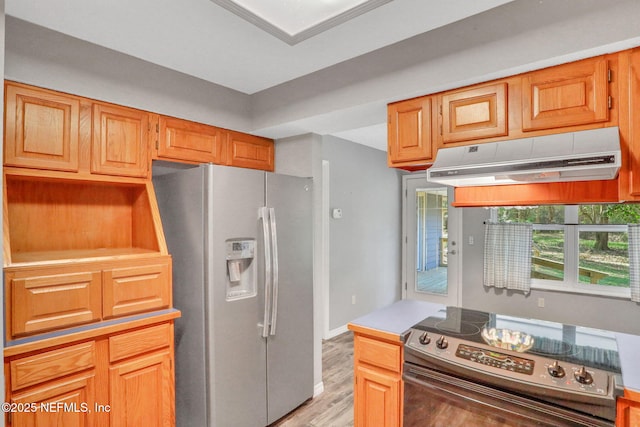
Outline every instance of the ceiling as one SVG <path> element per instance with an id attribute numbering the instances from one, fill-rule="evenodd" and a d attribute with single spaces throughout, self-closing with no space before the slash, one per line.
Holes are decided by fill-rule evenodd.
<path id="1" fill-rule="evenodd" d="M 78 50 L 75 60 L 94 62 L 88 69 L 100 74 L 105 61 L 127 58 L 106 53 L 111 50 L 164 68 L 180 81 L 183 76 L 217 89 L 235 105 L 248 105 L 247 124 L 235 129 L 277 139 L 309 133 L 334 136 L 386 151 L 386 103 L 436 92 L 626 48 L 640 45 L 639 0 L 380 0 L 269 0 L 289 6 L 284 8 L 261 9 L 267 0 L 5 0 L 6 26 L 5 76 L 8 72 L 7 54 L 24 56 L 26 52 L 68 60 L 60 46 Z M 306 7 L 304 2 L 316 6 L 326 3 L 330 8 L 319 7 L 303 17 L 295 7 Z M 207 117 L 199 121 L 224 127 L 228 121 Z M 202 101 L 205 94 L 189 93 L 196 103 Z M 46 30 L 38 32 L 28 25 Z M 348 1 L 339 6 L 335 1 Z"/>
<path id="2" fill-rule="evenodd" d="M 373 2 L 375 7 L 336 25 L 292 45 L 254 24 L 246 16 L 240 17 L 212 0 L 114 0 L 107 1 L 65 0 L 5 0 L 5 11 L 7 15 L 183 73 L 248 94 L 259 92 L 378 49 L 507 3 L 512 0 L 398 0 Z M 337 12 L 364 2 L 351 0 L 344 6 L 335 5 L 336 0 L 306 0 L 309 5 L 333 2 L 336 9 L 318 9 L 319 15 L 298 15 L 274 7 L 273 12 L 284 12 L 266 18 L 292 36 L 334 16 Z M 337 131 L 334 135 L 386 150 L 386 127 L 381 124 Z M 248 9 L 265 2 L 245 1 L 241 4 Z M 299 0 L 298 7 L 306 9 L 305 0 Z M 298 18 L 306 24 L 300 26 L 295 23 Z M 286 5 L 293 0 L 279 0 Z"/>

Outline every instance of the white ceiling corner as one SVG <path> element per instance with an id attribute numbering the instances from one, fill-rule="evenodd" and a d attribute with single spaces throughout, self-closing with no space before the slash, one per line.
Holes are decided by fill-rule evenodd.
<path id="1" fill-rule="evenodd" d="M 266 2 L 262 0 L 210 0 L 215 3 L 292 46 L 350 20 L 393 0 L 282 0 L 278 2 Z"/>

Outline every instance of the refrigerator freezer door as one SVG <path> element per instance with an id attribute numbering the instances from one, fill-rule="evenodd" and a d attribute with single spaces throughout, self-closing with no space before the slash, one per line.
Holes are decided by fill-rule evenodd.
<path id="1" fill-rule="evenodd" d="M 205 202 L 203 189 L 204 181 L 203 168 L 199 167 L 185 170 L 167 167 L 168 173 L 160 174 L 154 164 L 153 181 L 169 252 L 173 259 L 173 302 L 175 307 L 181 310 L 182 314 L 175 322 L 175 330 L 176 422 L 176 426 L 207 426 L 208 403 L 206 395 L 208 362 L 206 355 L 205 339 L 206 329 L 205 282 L 204 278 L 205 250 L 203 232 Z"/>
<path id="2" fill-rule="evenodd" d="M 260 285 L 257 297 L 229 301 L 225 301 L 226 261 L 226 240 L 236 238 L 256 239 L 257 244 L 256 259 L 260 261 L 264 252 L 261 241 L 261 225 L 258 216 L 259 207 L 264 206 L 264 172 L 230 167 L 208 165 L 207 170 L 210 190 L 207 194 L 207 223 L 206 243 L 209 263 L 206 270 L 208 297 L 210 372 L 210 404 L 213 409 L 211 427 L 254 427 L 267 425 L 266 406 L 266 341 L 261 335 L 259 325 L 263 319 L 264 290 Z M 264 266 L 258 266 L 258 283 L 264 283 Z"/>
<path id="3" fill-rule="evenodd" d="M 312 396 L 313 392 L 313 338 L 312 229 L 312 183 L 310 179 L 286 176 L 267 173 L 267 206 L 274 209 L 277 226 L 278 278 L 277 329 L 275 335 L 269 337 L 267 344 L 268 424 L 273 423 Z"/>

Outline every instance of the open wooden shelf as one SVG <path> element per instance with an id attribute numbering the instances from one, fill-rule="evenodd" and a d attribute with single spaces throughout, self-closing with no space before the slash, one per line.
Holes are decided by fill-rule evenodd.
<path id="1" fill-rule="evenodd" d="M 129 183 L 111 184 L 60 179 L 36 179 L 19 175 L 5 175 L 6 206 L 5 229 L 5 266 L 50 263 L 75 262 L 86 260 L 132 257 L 153 253 L 166 254 L 158 217 L 154 212 L 155 198 L 151 185 L 147 183 Z"/>

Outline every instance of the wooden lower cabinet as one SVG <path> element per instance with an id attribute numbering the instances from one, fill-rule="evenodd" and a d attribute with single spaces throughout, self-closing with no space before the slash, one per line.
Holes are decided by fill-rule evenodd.
<path id="1" fill-rule="evenodd" d="M 375 331 L 362 331 L 357 327 L 350 327 L 354 332 L 354 427 L 402 427 L 402 401 L 403 397 L 402 370 L 403 347 L 399 336 Z"/>
<path id="2" fill-rule="evenodd" d="M 640 426 L 640 393 L 627 390 L 625 390 L 624 397 L 619 398 L 617 402 L 617 408 L 616 427 L 636 427 Z"/>
<path id="3" fill-rule="evenodd" d="M 116 364 L 110 368 L 110 400 L 113 411 L 111 415 L 111 426 L 131 426 L 168 427 L 175 424 L 173 404 L 174 400 L 173 374 L 172 369 L 172 358 L 170 352 L 161 352 L 134 358 L 129 361 Z"/>
<path id="4" fill-rule="evenodd" d="M 398 397 L 400 393 L 401 384 L 401 380 L 395 376 L 380 371 L 376 369 L 359 366 L 355 372 L 358 400 L 358 404 L 355 417 L 357 421 L 354 426 L 399 426 L 399 422 L 400 402 Z"/>
<path id="5" fill-rule="evenodd" d="M 7 375 L 7 400 L 12 406 L 10 411 L 6 411 L 6 425 L 14 427 L 42 426 L 161 427 L 175 426 L 175 403 L 173 321 L 157 324 L 100 336 L 87 340 L 29 352 L 24 355 L 17 353 L 5 358 L 5 371 Z"/>
<path id="6" fill-rule="evenodd" d="M 95 370 L 91 370 L 81 375 L 77 375 L 69 379 L 47 382 L 37 386 L 24 393 L 19 393 L 11 397 L 10 403 L 15 406 L 15 412 L 11 414 L 11 425 L 15 427 L 40 426 L 66 426 L 81 427 L 94 425 L 89 411 L 93 411 L 96 404 L 95 397 Z"/>

